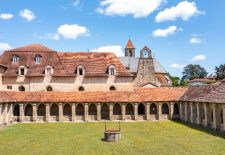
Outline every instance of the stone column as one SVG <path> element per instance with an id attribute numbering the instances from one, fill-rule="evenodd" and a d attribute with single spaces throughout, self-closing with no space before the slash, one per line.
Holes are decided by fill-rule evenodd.
<path id="1" fill-rule="evenodd" d="M 163 104 L 159 103 L 157 105 L 157 119 L 160 120 L 162 119 L 162 105 Z"/>
<path id="2" fill-rule="evenodd" d="M 97 103 L 97 120 L 100 121 L 101 119 L 101 104 L 99 103 Z"/>
<path id="3" fill-rule="evenodd" d="M 13 117 L 12 119 L 13 113 L 13 109 L 12 111 L 13 107 L 13 104 L 11 103 L 9 103 L 9 111 L 8 118 L 8 122 L 11 123 L 13 122 Z"/>
<path id="4" fill-rule="evenodd" d="M 19 104 L 20 110 L 19 114 L 20 112 L 19 116 L 20 114 L 19 118 L 20 122 L 23 122 L 24 112 L 24 108 L 22 107 L 24 107 L 22 103 Z"/>
<path id="5" fill-rule="evenodd" d="M 8 125 L 8 105 L 9 104 L 5 103 L 3 115 L 4 115 L 3 123 L 6 125 Z"/>
<path id="6" fill-rule="evenodd" d="M 72 122 L 75 122 L 76 120 L 76 114 L 74 113 L 76 113 L 75 109 L 76 107 L 75 103 L 72 103 Z"/>
<path id="7" fill-rule="evenodd" d="M 174 103 L 172 102 L 168 105 L 170 106 L 169 109 L 169 119 L 172 120 L 173 119 L 174 107 Z"/>
<path id="8" fill-rule="evenodd" d="M 184 110 L 185 115 L 185 119 L 183 119 L 187 122 L 188 121 L 188 117 L 187 104 L 189 103 L 185 102 L 185 112 Z"/>
<path id="9" fill-rule="evenodd" d="M 217 125 L 216 121 L 217 123 L 216 116 L 216 104 L 214 104 L 212 105 L 213 111 L 213 129 L 216 130 L 217 129 Z"/>
<path id="10" fill-rule="evenodd" d="M 3 124 L 2 119 L 2 104 L 0 104 L 0 126 L 4 125 Z"/>
<path id="11" fill-rule="evenodd" d="M 109 118 L 112 122 L 113 118 L 113 103 L 110 103 L 109 106 Z"/>
<path id="12" fill-rule="evenodd" d="M 32 104 L 33 110 L 33 115 L 32 116 L 34 117 L 32 118 L 35 123 L 37 120 L 37 104 L 35 103 Z"/>
<path id="13" fill-rule="evenodd" d="M 201 119 L 200 112 L 200 104 L 198 103 L 196 103 L 197 110 L 196 123 L 198 126 L 200 123 L 200 117 Z"/>
<path id="14" fill-rule="evenodd" d="M 59 103 L 59 122 L 63 122 L 63 108 L 62 103 Z"/>
<path id="15" fill-rule="evenodd" d="M 182 105 L 183 107 L 182 102 L 180 102 L 179 105 L 179 112 L 180 120 L 184 121 L 183 120 L 183 113 L 182 108 L 183 110 Z"/>
<path id="16" fill-rule="evenodd" d="M 223 131 L 225 131 L 225 105 L 223 105 Z"/>
<path id="17" fill-rule="evenodd" d="M 84 113 L 85 111 L 85 115 L 84 118 L 85 116 L 84 120 L 87 121 L 88 121 L 88 103 L 85 103 L 85 109 Z"/>
<path id="18" fill-rule="evenodd" d="M 50 107 L 49 103 L 46 103 L 46 122 L 50 122 Z"/>
<path id="19" fill-rule="evenodd" d="M 193 103 L 191 101 L 190 106 L 190 113 L 191 111 L 190 116 L 190 122 L 193 123 Z"/>
<path id="20" fill-rule="evenodd" d="M 146 103 L 146 120 L 150 120 L 150 103 Z"/>
<path id="21" fill-rule="evenodd" d="M 125 120 L 125 104 L 124 103 L 120 104 L 122 105 L 122 120 Z"/>
<path id="22" fill-rule="evenodd" d="M 207 127 L 208 121 L 208 114 L 207 105 L 208 104 L 204 103 L 204 116 L 205 114 L 204 126 Z"/>
<path id="23" fill-rule="evenodd" d="M 138 120 L 138 103 L 135 103 L 134 106 L 134 120 Z"/>

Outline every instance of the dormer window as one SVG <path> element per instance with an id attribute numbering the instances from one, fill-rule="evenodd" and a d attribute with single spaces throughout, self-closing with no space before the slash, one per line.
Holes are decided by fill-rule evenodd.
<path id="1" fill-rule="evenodd" d="M 77 69 L 77 75 L 82 76 L 85 74 L 85 70 L 83 66 L 78 66 Z"/>
<path id="2" fill-rule="evenodd" d="M 110 67 L 109 65 L 108 72 L 109 76 L 115 76 L 116 72 L 115 66 L 111 65 Z"/>
<path id="3" fill-rule="evenodd" d="M 46 66 L 45 69 L 45 75 L 47 76 L 51 76 L 53 73 L 53 68 L 50 66 Z"/>
<path id="4" fill-rule="evenodd" d="M 15 55 L 13 55 L 12 60 L 12 62 L 17 63 L 19 60 L 19 56 Z"/>
<path id="5" fill-rule="evenodd" d="M 37 54 L 39 55 L 35 55 L 35 62 L 36 64 L 40 64 L 41 63 L 41 59 L 42 59 L 41 55 Z"/>
<path id="6" fill-rule="evenodd" d="M 27 71 L 27 70 L 25 66 L 20 66 L 18 72 L 19 75 L 21 76 L 25 76 L 25 75 Z"/>

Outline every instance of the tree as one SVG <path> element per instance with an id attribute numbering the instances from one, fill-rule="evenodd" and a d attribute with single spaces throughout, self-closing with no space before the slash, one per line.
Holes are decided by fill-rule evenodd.
<path id="1" fill-rule="evenodd" d="M 178 77 L 176 77 L 169 75 L 170 80 L 171 78 L 172 84 L 174 87 L 179 87 L 180 85 L 180 78 Z"/>
<path id="2" fill-rule="evenodd" d="M 203 78 L 207 76 L 208 73 L 207 72 L 204 68 L 199 65 L 190 64 L 188 65 L 185 67 L 184 66 L 184 71 L 181 73 L 183 74 L 182 81 L 185 80 L 191 80 L 199 78 Z"/>
<path id="3" fill-rule="evenodd" d="M 216 79 L 218 80 L 222 80 L 225 79 L 225 64 L 221 64 L 221 65 L 217 67 L 216 65 L 215 69 Z"/>

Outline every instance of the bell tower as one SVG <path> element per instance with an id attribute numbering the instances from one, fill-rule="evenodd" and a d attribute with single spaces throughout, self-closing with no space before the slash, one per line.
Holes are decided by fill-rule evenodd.
<path id="1" fill-rule="evenodd" d="M 125 57 L 135 57 L 135 48 L 131 40 L 129 39 L 126 46 L 125 51 Z"/>

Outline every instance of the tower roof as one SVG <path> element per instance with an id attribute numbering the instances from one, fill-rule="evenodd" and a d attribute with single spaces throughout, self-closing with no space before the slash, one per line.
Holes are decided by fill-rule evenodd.
<path id="1" fill-rule="evenodd" d="M 126 48 L 135 48 L 131 40 L 129 39 L 127 43 Z"/>

